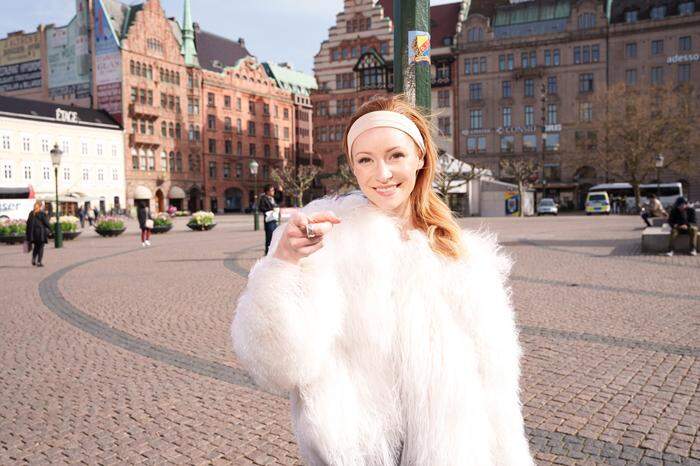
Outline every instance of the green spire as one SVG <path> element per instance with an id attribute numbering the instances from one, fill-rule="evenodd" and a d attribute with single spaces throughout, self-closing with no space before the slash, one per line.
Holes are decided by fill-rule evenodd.
<path id="1" fill-rule="evenodd" d="M 191 14 L 190 0 L 184 0 L 184 12 L 182 32 L 183 38 L 181 52 L 184 57 L 186 66 L 199 66 L 195 44 L 195 38 Z"/>

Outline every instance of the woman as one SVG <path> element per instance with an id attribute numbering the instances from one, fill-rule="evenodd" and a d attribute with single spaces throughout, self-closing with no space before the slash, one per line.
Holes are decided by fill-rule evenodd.
<path id="1" fill-rule="evenodd" d="M 44 204 L 40 201 L 36 201 L 33 208 L 28 217 L 26 224 L 26 239 L 32 246 L 32 264 L 43 268 L 43 261 L 44 247 L 48 240 L 49 232 L 51 228 L 47 217 L 44 211 Z"/>
<path id="2" fill-rule="evenodd" d="M 520 350 L 509 294 L 504 282 L 510 266 L 493 241 L 474 233 L 460 231 L 448 208 L 432 190 L 438 153 L 425 117 L 399 98 L 385 98 L 367 102 L 352 118 L 343 142 L 351 167 L 363 194 L 313 202 L 275 233 L 269 254 L 255 265 L 237 307 L 231 332 L 236 353 L 261 387 L 291 394 L 293 424 L 303 457 L 310 465 L 532 465 L 518 395 Z"/>
<path id="3" fill-rule="evenodd" d="M 278 225 L 278 220 L 279 208 L 274 198 L 275 190 L 274 186 L 269 184 L 264 187 L 264 195 L 260 197 L 259 206 L 259 210 L 263 215 L 265 226 L 265 256 L 268 253 L 274 231 Z"/>
<path id="4" fill-rule="evenodd" d="M 141 201 L 138 205 L 137 210 L 137 216 L 141 232 L 142 247 L 146 247 L 151 245 L 150 240 L 152 224 L 148 224 L 152 222 L 151 212 L 150 214 L 150 208 L 146 202 Z"/>

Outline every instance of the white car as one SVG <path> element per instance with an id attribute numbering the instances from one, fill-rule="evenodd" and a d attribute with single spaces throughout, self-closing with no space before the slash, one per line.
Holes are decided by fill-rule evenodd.
<path id="1" fill-rule="evenodd" d="M 555 201 L 551 198 L 544 198 L 540 200 L 540 201 L 537 207 L 537 216 L 544 215 L 558 215 L 558 206 Z"/>

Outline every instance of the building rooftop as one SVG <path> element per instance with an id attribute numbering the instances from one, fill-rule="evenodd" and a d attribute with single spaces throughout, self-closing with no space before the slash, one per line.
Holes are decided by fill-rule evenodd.
<path id="1" fill-rule="evenodd" d="M 284 63 L 280 64 L 265 62 L 263 65 L 269 77 L 274 79 L 279 87 L 296 94 L 309 95 L 311 91 L 318 88 L 316 80 L 313 76 L 294 70 Z"/>
<path id="2" fill-rule="evenodd" d="M 629 11 L 638 11 L 637 20 L 644 20 L 650 19 L 651 9 L 656 6 L 666 6 L 666 16 L 675 16 L 679 14 L 679 5 L 690 1 L 688 0 L 666 0 L 662 2 L 651 0 L 608 0 L 611 2 L 610 9 L 610 23 L 617 23 L 625 22 L 625 13 Z M 696 12 L 700 11 L 700 0 L 694 0 L 689 3 L 694 3 Z"/>
<path id="3" fill-rule="evenodd" d="M 195 25 L 195 41 L 199 62 L 202 68 L 214 71 L 220 72 L 226 67 L 233 67 L 241 59 L 252 55 L 245 46 L 244 40 L 240 38 L 236 41 L 208 32 L 201 30 L 196 22 Z"/>
<path id="4" fill-rule="evenodd" d="M 0 95 L 0 116 L 41 121 L 60 124 L 100 127 L 104 128 L 120 130 L 122 126 L 107 113 L 101 110 L 97 110 L 81 107 L 17 98 Z M 75 112 L 68 115 L 65 112 Z M 77 121 L 73 119 L 77 116 Z"/>

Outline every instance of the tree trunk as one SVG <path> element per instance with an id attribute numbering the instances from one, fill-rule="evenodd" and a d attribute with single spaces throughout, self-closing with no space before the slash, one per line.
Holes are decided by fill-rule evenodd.
<path id="1" fill-rule="evenodd" d="M 304 207 L 303 206 L 303 192 L 299 192 L 297 198 L 297 206 L 300 208 Z"/>
<path id="2" fill-rule="evenodd" d="M 632 180 L 631 184 L 632 184 L 635 200 L 635 205 L 639 211 L 641 208 L 641 199 L 639 182 L 636 180 Z"/>
<path id="3" fill-rule="evenodd" d="M 524 189 L 522 181 L 519 181 L 518 183 L 519 201 L 520 199 L 519 211 L 519 215 L 520 217 L 524 217 Z"/>

